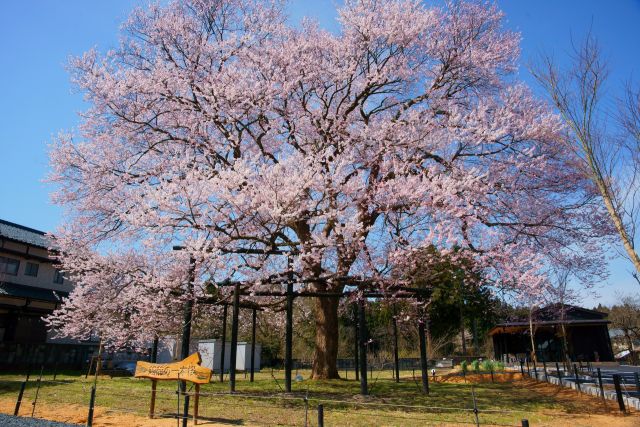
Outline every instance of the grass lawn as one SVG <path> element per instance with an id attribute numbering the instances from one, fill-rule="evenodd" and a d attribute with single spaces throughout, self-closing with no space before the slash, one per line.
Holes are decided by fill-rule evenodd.
<path id="1" fill-rule="evenodd" d="M 419 378 L 413 379 L 411 371 L 401 373 L 401 383 L 395 383 L 391 378 L 391 371 L 375 372 L 369 382 L 371 397 L 359 397 L 359 384 L 350 371 L 348 380 L 309 381 L 309 371 L 300 371 L 301 381 L 294 381 L 292 394 L 284 395 L 284 372 L 266 369 L 256 375 L 256 381 L 252 383 L 241 372 L 237 377 L 237 394 L 228 395 L 228 382 L 216 382 L 201 386 L 200 409 L 201 424 L 260 425 L 304 425 L 306 408 L 304 396 L 308 396 L 308 425 L 317 425 L 317 404 L 324 404 L 326 426 L 381 426 L 457 425 L 474 424 L 473 393 L 479 409 L 479 420 L 482 425 L 520 425 L 520 420 L 527 418 L 532 426 L 547 425 L 551 426 L 628 425 L 640 425 L 640 418 L 637 413 L 626 417 L 605 410 L 601 400 L 554 386 L 516 378 L 512 375 L 496 376 L 497 383 L 491 383 L 488 374 L 482 382 L 466 383 L 459 377 L 439 378 L 437 382 L 430 381 L 430 392 L 428 396 L 421 394 Z M 135 425 L 160 425 L 160 420 L 150 424 L 143 423 L 149 409 L 150 381 L 145 379 L 99 377 L 97 384 L 96 405 L 100 410 L 96 412 L 95 425 L 100 426 L 103 414 L 137 414 Z M 92 380 L 76 373 L 59 374 L 55 383 L 50 373 L 45 373 L 38 395 L 35 416 L 63 421 L 74 421 L 73 417 L 64 418 L 64 408 L 73 407 L 85 420 Z M 156 413 L 160 417 L 171 417 L 178 409 L 175 381 L 160 381 L 158 385 Z M 12 412 L 23 375 L 0 375 L 0 412 Z M 32 376 L 26 389 L 20 415 L 30 415 L 37 388 L 36 377 Z M 105 422 L 101 425 L 119 425 Z"/>

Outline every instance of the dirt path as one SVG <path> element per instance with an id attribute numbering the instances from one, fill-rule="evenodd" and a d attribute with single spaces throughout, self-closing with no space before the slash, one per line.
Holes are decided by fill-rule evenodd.
<path id="1" fill-rule="evenodd" d="M 175 418 L 168 418 L 152 419 L 134 414 L 121 413 L 109 411 L 105 408 L 97 406 L 94 412 L 93 427 L 176 427 L 176 422 Z M 71 404 L 63 406 L 38 403 L 37 410 L 34 417 L 62 422 L 85 425 L 87 420 L 87 407 Z M 198 426 L 205 426 L 209 427 L 226 426 L 237 424 L 237 420 L 229 420 L 229 422 L 219 422 L 203 419 L 198 420 Z M 9 414 L 13 414 L 15 402 L 3 398 L 0 402 L 0 413 Z M 31 405 L 21 406 L 20 416 L 31 416 Z M 251 424 L 242 423 L 243 426 L 250 426 Z M 191 420 L 189 426 L 193 425 Z"/>

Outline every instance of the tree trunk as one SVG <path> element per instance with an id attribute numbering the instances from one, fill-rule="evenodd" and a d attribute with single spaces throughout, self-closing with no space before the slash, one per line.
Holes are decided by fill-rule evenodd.
<path id="1" fill-rule="evenodd" d="M 336 365 L 338 352 L 339 338 L 338 315 L 339 298 L 319 297 L 315 299 L 315 321 L 316 325 L 315 352 L 311 377 L 314 379 L 336 379 L 340 378 Z"/>
<path id="2" fill-rule="evenodd" d="M 637 359 L 633 346 L 633 341 L 631 337 L 628 333 L 625 332 L 625 338 L 627 342 L 628 351 L 630 352 L 630 358 L 631 362 L 633 365 L 637 365 Z"/>
<path id="3" fill-rule="evenodd" d="M 530 335 L 532 349 L 531 352 L 531 357 L 533 361 L 537 363 L 537 356 L 535 338 L 535 330 L 533 324 L 532 315 L 532 311 L 530 311 L 529 319 L 529 323 Z"/>

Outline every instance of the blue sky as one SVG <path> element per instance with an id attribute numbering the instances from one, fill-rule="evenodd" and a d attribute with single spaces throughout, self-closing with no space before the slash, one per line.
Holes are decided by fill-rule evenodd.
<path id="1" fill-rule="evenodd" d="M 73 92 L 65 66 L 70 55 L 78 55 L 96 45 L 101 51 L 117 44 L 119 27 L 134 6 L 148 3 L 139 0 L 88 1 L 84 0 L 48 1 L 24 0 L 4 2 L 0 16 L 0 142 L 0 218 L 45 230 L 53 230 L 61 220 L 62 211 L 50 203 L 48 194 L 51 189 L 43 180 L 48 171 L 47 146 L 58 132 L 71 129 L 78 124 L 78 113 L 85 108 L 80 94 Z M 590 27 L 603 46 L 611 65 L 610 94 L 614 95 L 620 83 L 632 76 L 640 82 L 640 0 L 599 1 L 595 0 L 548 0 L 524 1 L 513 0 L 497 2 L 506 14 L 506 26 L 522 33 L 522 66 L 519 77 L 537 90 L 525 66 L 541 52 L 553 52 L 560 57 L 570 50 L 571 39 L 580 40 Z M 586 305 L 613 302 L 619 293 L 632 293 L 637 295 L 640 288 L 629 275 L 630 266 L 612 250 L 611 279 L 599 289 L 600 298 L 592 297 L 585 301 Z M 324 28 L 336 30 L 335 0 L 292 0 L 289 7 L 291 22 L 297 22 L 304 16 L 316 17 Z"/>

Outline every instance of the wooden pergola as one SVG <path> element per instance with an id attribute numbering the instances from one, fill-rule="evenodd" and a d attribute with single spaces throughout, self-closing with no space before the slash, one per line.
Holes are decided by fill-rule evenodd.
<path id="1" fill-rule="evenodd" d="M 293 359 L 292 355 L 293 329 L 293 303 L 296 298 L 340 298 L 357 296 L 357 315 L 355 321 L 355 329 L 357 338 L 354 355 L 356 370 L 356 377 L 360 382 L 360 394 L 369 395 L 367 380 L 367 350 L 368 334 L 366 322 L 365 300 L 371 298 L 415 299 L 421 302 L 431 295 L 430 289 L 390 285 L 383 291 L 372 289 L 384 281 L 349 276 L 320 278 L 295 278 L 292 270 L 281 274 L 272 276 L 258 285 L 281 285 L 286 288 L 282 291 L 252 291 L 248 294 L 253 297 L 281 297 L 286 299 L 285 350 L 284 366 L 285 370 L 285 392 L 291 393 Z M 233 296 L 231 304 L 218 297 L 203 297 L 196 300 L 200 304 L 223 305 L 223 313 L 222 360 L 224 360 L 224 343 L 226 339 L 227 309 L 232 306 L 231 344 L 230 353 L 229 380 L 230 392 L 236 392 L 236 371 L 239 313 L 243 308 L 252 310 L 252 344 L 250 370 L 250 381 L 254 380 L 254 360 L 257 311 L 261 310 L 260 304 L 241 302 L 241 296 L 257 283 L 227 280 L 215 284 L 216 287 L 233 287 Z M 422 392 L 429 394 L 424 314 L 422 305 L 418 321 Z M 187 358 L 189 350 L 193 304 L 193 299 L 187 299 L 185 306 L 182 336 L 181 358 Z M 329 284 L 342 283 L 344 287 L 354 289 L 339 292 L 331 291 L 294 291 L 294 284 Z M 397 320 L 393 316 L 395 382 L 399 382 L 399 364 Z M 229 253 L 237 253 L 269 255 L 288 255 L 294 253 L 289 251 L 275 250 L 241 249 Z M 195 260 L 191 256 L 190 265 L 190 280 L 188 284 L 187 292 L 192 295 L 195 270 Z M 183 250 L 183 247 L 175 246 L 173 250 Z M 220 378 L 222 382 L 224 370 L 221 368 Z"/>

